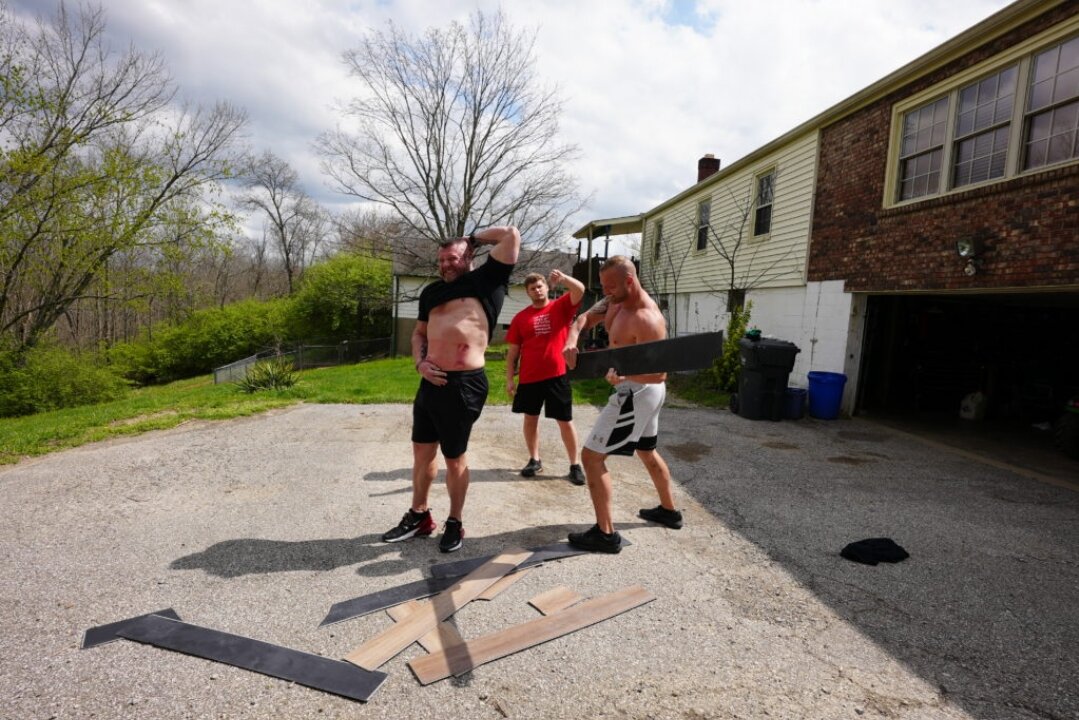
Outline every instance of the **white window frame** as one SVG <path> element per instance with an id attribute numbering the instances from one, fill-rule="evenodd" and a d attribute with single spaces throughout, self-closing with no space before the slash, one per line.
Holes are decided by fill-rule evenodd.
<path id="1" fill-rule="evenodd" d="M 1079 163 L 1079 158 L 1023 170 L 1022 163 L 1027 116 L 1027 97 L 1029 92 L 1030 70 L 1034 56 L 1056 44 L 1069 40 L 1079 32 L 1079 16 L 1075 16 L 1006 50 L 894 105 L 891 114 L 891 129 L 885 173 L 883 208 L 900 207 L 971 190 L 978 187 L 1004 182 L 1026 175 Z M 955 134 L 959 90 L 1016 64 L 1019 70 L 1009 129 L 1008 152 L 1003 176 L 957 187 L 953 186 Z M 943 97 L 949 97 L 948 113 L 940 185 L 937 192 L 905 200 L 899 200 L 903 121 L 906 114 Z"/>
<path id="2" fill-rule="evenodd" d="M 659 218 L 653 222 L 652 233 L 652 263 L 660 259 L 663 237 L 663 218 Z"/>
<path id="3" fill-rule="evenodd" d="M 753 201 L 749 231 L 752 239 L 758 241 L 766 240 L 771 234 L 774 227 L 777 171 L 776 167 L 772 167 L 763 171 L 755 173 L 753 177 Z M 760 182 L 771 175 L 771 198 L 768 204 L 768 231 L 760 233 L 757 232 L 757 212 L 761 208 L 759 194 Z"/>
<path id="4" fill-rule="evenodd" d="M 712 197 L 706 197 L 697 201 L 695 208 L 695 217 L 694 226 L 695 230 L 693 238 L 694 246 L 694 252 L 700 253 L 708 251 L 709 243 L 707 232 L 711 222 L 712 204 Z M 701 242 L 702 230 L 704 233 L 704 243 L 702 248 Z M 707 206 L 706 212 L 701 211 Z"/>

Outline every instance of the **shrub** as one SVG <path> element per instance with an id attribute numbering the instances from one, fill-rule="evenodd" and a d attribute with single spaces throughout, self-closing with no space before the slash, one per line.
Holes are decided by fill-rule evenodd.
<path id="1" fill-rule="evenodd" d="M 295 333 L 302 338 L 324 340 L 385 337 L 389 335 L 392 320 L 391 269 L 387 261 L 346 253 L 342 253 L 310 267 L 305 273 L 300 288 L 292 298 L 291 314 Z"/>
<path id="2" fill-rule="evenodd" d="M 37 346 L 20 355 L 10 352 L 0 354 L 0 416 L 25 415 L 62 408 L 108 401 L 122 397 L 127 391 L 127 383 L 115 373 L 99 365 L 87 355 L 78 356 L 55 346 Z"/>
<path id="3" fill-rule="evenodd" d="M 273 358 L 256 362 L 253 366 L 249 367 L 243 379 L 236 381 L 237 388 L 247 393 L 253 393 L 260 390 L 283 389 L 294 386 L 299 378 L 291 362 L 282 358 Z"/>
<path id="4" fill-rule="evenodd" d="M 717 387 L 722 391 L 728 393 L 737 391 L 739 377 L 741 369 L 741 364 L 739 348 L 739 340 L 745 335 L 747 326 L 751 315 L 752 302 L 747 302 L 744 307 L 736 307 L 731 311 L 724 339 L 724 343 L 721 357 L 715 361 L 712 369 Z"/>

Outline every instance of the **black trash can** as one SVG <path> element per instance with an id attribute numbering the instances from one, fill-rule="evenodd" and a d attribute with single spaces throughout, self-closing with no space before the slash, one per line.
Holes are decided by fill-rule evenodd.
<path id="1" fill-rule="evenodd" d="M 759 420 L 764 419 L 778 421 L 783 418 L 789 372 L 793 369 L 795 357 L 801 350 L 790 341 L 747 336 L 739 341 L 740 360 L 742 365 L 738 386 L 738 414 L 746 419 Z"/>

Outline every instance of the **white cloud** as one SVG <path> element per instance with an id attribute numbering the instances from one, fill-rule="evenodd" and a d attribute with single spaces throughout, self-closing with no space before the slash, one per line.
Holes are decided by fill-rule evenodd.
<path id="1" fill-rule="evenodd" d="M 390 20 L 411 32 L 466 19 L 477 8 L 490 12 L 501 6 L 514 26 L 537 29 L 537 72 L 543 81 L 558 86 L 565 103 L 562 125 L 565 140 L 579 145 L 583 156 L 573 167 L 584 188 L 595 193 L 593 204 L 574 219 L 573 229 L 594 218 L 640 213 L 694 183 L 697 158 L 710 151 L 727 164 L 780 135 L 1004 7 L 1004 0 L 966 0 L 956 4 L 931 0 L 771 0 L 765 3 L 724 0 L 475 0 L 310 0 L 300 3 L 289 0 L 104 0 L 110 34 L 119 48 L 131 41 L 144 50 L 160 50 L 185 96 L 203 103 L 226 99 L 249 110 L 250 139 L 256 150 L 269 149 L 291 162 L 310 191 L 326 203 L 345 201 L 326 190 L 310 141 L 340 120 L 333 105 L 357 92 L 340 57 L 365 32 Z M 8 0 L 16 11 L 51 14 L 56 4 L 42 0 Z"/>

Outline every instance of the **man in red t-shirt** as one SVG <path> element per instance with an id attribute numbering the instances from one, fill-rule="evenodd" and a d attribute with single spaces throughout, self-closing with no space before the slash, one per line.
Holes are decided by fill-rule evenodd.
<path id="1" fill-rule="evenodd" d="M 577 485 L 584 485 L 585 479 L 578 455 L 578 437 L 572 421 L 572 393 L 562 350 L 571 324 L 583 297 L 585 289 L 582 283 L 556 269 L 550 273 L 550 286 L 540 273 L 532 273 L 525 277 L 525 288 L 532 305 L 520 311 L 512 320 L 507 335 L 509 346 L 507 354 L 507 392 L 513 399 L 512 412 L 524 414 L 524 436 L 530 458 L 520 475 L 533 478 L 543 467 L 540 459 L 538 423 L 541 408 L 545 408 L 545 416 L 557 421 L 570 463 L 569 480 Z M 549 288 L 561 284 L 570 291 L 554 301 L 548 297 Z M 519 358 L 519 384 L 514 383 Z"/>

